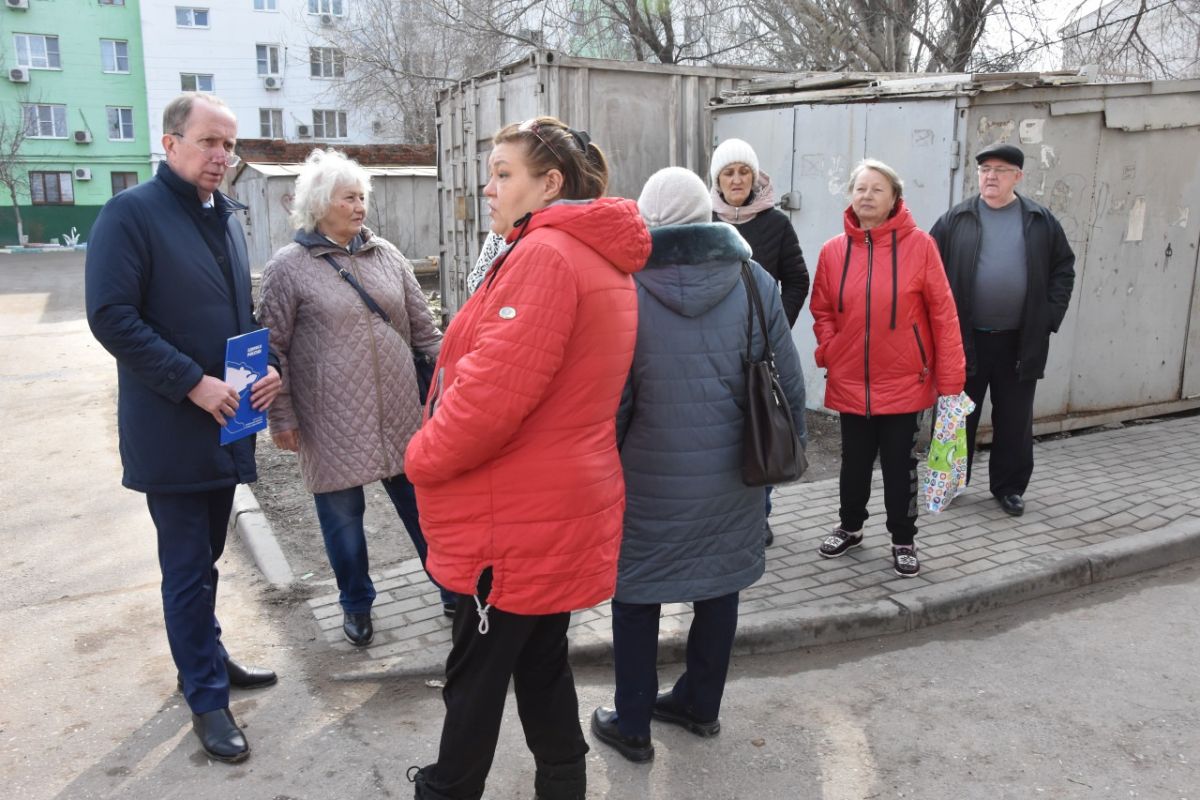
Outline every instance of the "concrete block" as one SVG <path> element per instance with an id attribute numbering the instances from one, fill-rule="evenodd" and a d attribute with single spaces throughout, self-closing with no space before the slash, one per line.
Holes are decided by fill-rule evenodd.
<path id="1" fill-rule="evenodd" d="M 999 552 L 989 557 L 987 560 L 996 565 L 1002 565 L 1012 563 L 1023 559 L 1026 557 L 1024 552 L 1019 550 L 1011 550 L 1009 551 Z"/>
<path id="2" fill-rule="evenodd" d="M 1166 526 L 1169 521 L 1167 518 L 1157 515 L 1151 515 L 1134 524 L 1134 528 L 1143 531 L 1147 531 L 1152 530 Z"/>
<path id="3" fill-rule="evenodd" d="M 1093 581 L 1110 580 L 1193 558 L 1200 558 L 1200 517 L 1185 517 L 1160 529 L 1127 536 L 1087 548 L 1080 551 L 1090 561 Z"/>
<path id="4" fill-rule="evenodd" d="M 971 575 L 955 580 L 942 582 L 892 595 L 892 600 L 904 609 L 913 628 L 944 622 L 998 607 L 1082 586 L 1091 582 L 1091 565 L 1087 558 L 1074 553 L 1065 553 L 1035 557 L 993 569 L 982 575 Z"/>
<path id="5" fill-rule="evenodd" d="M 812 603 L 786 611 L 768 612 L 750 615 L 739 620 L 739 627 L 733 652 L 738 655 L 780 652 L 907 631 L 907 622 L 902 609 L 888 599 L 858 603 Z"/>
<path id="6" fill-rule="evenodd" d="M 234 517 L 234 525 L 237 532 L 250 551 L 256 564 L 263 575 L 274 586 L 285 586 L 293 582 L 294 577 L 291 569 L 276 539 L 269 523 L 261 510 L 245 510 Z M 246 487 L 238 486 L 239 491 Z M 247 489 L 246 494 L 253 496 Z M 238 496 L 235 491 L 235 503 Z M 253 505 L 257 509 L 257 501 Z"/>

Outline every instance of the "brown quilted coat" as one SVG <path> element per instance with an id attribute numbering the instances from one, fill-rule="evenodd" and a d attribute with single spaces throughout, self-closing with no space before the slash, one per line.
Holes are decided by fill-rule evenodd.
<path id="1" fill-rule="evenodd" d="M 442 340 L 410 264 L 392 244 L 362 228 L 365 243 L 352 255 L 314 234 L 297 233 L 298 241 L 281 248 L 267 265 L 263 277 L 258 319 L 270 329 L 270 342 L 281 358 L 283 389 L 268 413 L 271 433 L 300 430 L 300 464 L 307 490 L 317 494 L 361 485 L 404 472 L 403 455 L 410 438 L 420 426 L 422 414 L 410 346 L 424 353 L 437 354 Z M 367 308 L 355 290 L 322 257 L 326 252 L 351 273 L 391 318 L 391 326 Z"/>

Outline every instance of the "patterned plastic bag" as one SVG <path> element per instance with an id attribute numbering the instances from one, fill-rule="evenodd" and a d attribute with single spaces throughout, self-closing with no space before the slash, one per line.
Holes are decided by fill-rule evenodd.
<path id="1" fill-rule="evenodd" d="M 964 392 L 954 397 L 940 396 L 937 401 L 935 422 L 928 457 L 928 469 L 924 483 L 924 495 L 929 511 L 935 514 L 943 511 L 966 486 L 967 470 L 966 417 L 974 411 L 975 403 Z"/>

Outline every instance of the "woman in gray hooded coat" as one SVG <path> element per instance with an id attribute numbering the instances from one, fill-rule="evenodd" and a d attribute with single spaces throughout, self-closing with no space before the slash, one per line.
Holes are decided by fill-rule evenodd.
<path id="1" fill-rule="evenodd" d="M 741 273 L 752 252 L 733 226 L 712 222 L 710 193 L 702 181 L 686 169 L 671 167 L 649 178 L 638 203 L 651 232 L 654 247 L 645 269 L 637 274 L 639 327 L 634 361 L 618 414 L 617 431 L 626 485 L 626 512 L 613 613 L 615 708 L 597 708 L 591 720 L 594 735 L 632 761 L 649 761 L 655 755 L 650 738 L 650 718 L 679 725 L 700 736 L 714 736 L 720 729 L 718 715 L 736 628 L 739 592 L 764 574 L 764 510 L 761 487 L 746 487 L 741 476 L 742 433 L 746 391 L 744 363 L 750 305 Z M 749 262 L 753 281 L 767 314 L 769 335 L 782 385 L 803 442 L 805 396 L 802 370 L 774 279 L 757 264 Z M 686 670 L 671 689 L 658 696 L 656 663 L 660 605 L 693 602 L 694 616 L 688 640 Z M 751 353 L 760 358 L 765 345 L 755 323 Z"/>

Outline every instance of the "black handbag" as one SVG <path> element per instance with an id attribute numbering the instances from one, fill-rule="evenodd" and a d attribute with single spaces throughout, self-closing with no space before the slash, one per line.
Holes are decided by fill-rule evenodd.
<path id="1" fill-rule="evenodd" d="M 800 443 L 792 413 L 779 381 L 762 302 L 753 282 L 748 263 L 743 262 L 742 275 L 749 301 L 745 366 L 747 396 L 743 430 L 742 478 L 747 486 L 769 486 L 795 481 L 801 477 L 808 465 L 804 450 Z M 764 358 L 754 361 L 751 350 L 755 316 L 764 339 Z"/>
<path id="2" fill-rule="evenodd" d="M 422 405 L 426 404 L 429 389 L 434 375 L 435 361 L 430 355 L 411 349 L 415 368 L 419 400 Z M 358 294 L 369 310 L 377 315 L 387 324 L 395 330 L 388 315 L 366 291 L 350 272 L 341 267 L 333 257 L 327 253 L 322 256 Z"/>

